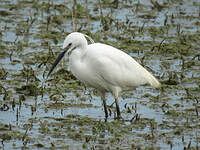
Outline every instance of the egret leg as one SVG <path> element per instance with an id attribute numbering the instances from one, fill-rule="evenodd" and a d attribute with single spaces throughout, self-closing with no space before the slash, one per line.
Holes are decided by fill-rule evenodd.
<path id="1" fill-rule="evenodd" d="M 118 102 L 118 96 L 114 96 L 115 98 L 116 107 L 117 115 L 117 119 L 120 119 L 121 117 L 121 115 Z"/>
<path id="2" fill-rule="evenodd" d="M 104 108 L 105 116 L 106 119 L 108 116 L 107 105 L 106 104 L 105 93 L 101 93 L 101 97 L 103 104 Z"/>

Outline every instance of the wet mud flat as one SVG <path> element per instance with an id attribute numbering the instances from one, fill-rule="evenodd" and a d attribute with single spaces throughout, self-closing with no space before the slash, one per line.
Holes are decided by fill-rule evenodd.
<path id="1" fill-rule="evenodd" d="M 85 0 L 77 1 L 51 0 L 47 1 L 27 0 L 1 0 L 0 5 L 0 128 L 0 149 L 96 149 L 171 149 L 175 150 L 184 149 L 198 150 L 200 146 L 200 71 L 200 2 L 195 0 L 166 1 L 130 0 L 120 2 L 116 0 L 112 1 L 103 0 L 97 1 Z M 116 113 L 113 103 L 114 99 L 110 94 L 106 95 L 110 115 L 108 121 L 104 122 L 104 113 L 100 98 L 95 90 L 91 88 L 86 87 L 71 74 L 66 58 L 53 73 L 50 78 L 46 79 L 47 73 L 61 49 L 62 43 L 66 35 L 73 31 L 82 32 L 92 37 L 94 41 L 109 44 L 124 51 L 133 57 L 155 75 L 162 82 L 162 88 L 158 90 L 145 86 L 139 87 L 134 91 L 122 93 L 119 101 L 123 120 L 113 120 Z"/>

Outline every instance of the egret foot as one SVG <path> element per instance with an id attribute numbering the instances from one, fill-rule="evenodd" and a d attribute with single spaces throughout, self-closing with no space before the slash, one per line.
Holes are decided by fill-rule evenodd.
<path id="1" fill-rule="evenodd" d="M 117 116 L 119 115 L 113 117 L 115 118 L 113 119 L 118 120 L 123 119 L 121 115 Z"/>

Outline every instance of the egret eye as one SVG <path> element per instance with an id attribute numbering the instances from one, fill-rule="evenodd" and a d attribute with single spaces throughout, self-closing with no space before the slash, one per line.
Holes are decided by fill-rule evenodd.
<path id="1" fill-rule="evenodd" d="M 69 42 L 68 47 L 71 47 L 72 43 L 70 43 Z"/>

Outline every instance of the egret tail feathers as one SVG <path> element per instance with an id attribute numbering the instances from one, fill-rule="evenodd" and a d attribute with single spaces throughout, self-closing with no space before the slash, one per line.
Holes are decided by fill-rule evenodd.
<path id="1" fill-rule="evenodd" d="M 161 84 L 150 72 L 146 71 L 147 74 L 149 74 L 145 76 L 146 79 L 148 83 L 152 86 L 156 88 L 160 88 L 161 86 Z"/>
<path id="2" fill-rule="evenodd" d="M 161 87 L 161 83 L 152 75 L 150 77 L 149 75 L 149 80 L 148 80 L 150 85 L 156 88 L 160 88 Z"/>

